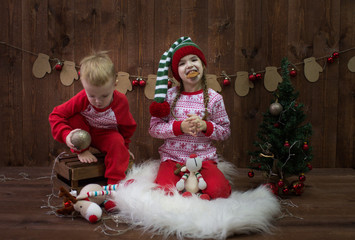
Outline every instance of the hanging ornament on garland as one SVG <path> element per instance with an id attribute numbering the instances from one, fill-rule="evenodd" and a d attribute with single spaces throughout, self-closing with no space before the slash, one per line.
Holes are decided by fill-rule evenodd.
<path id="1" fill-rule="evenodd" d="M 229 86 L 231 83 L 230 79 L 227 77 L 225 77 L 223 81 L 223 85 L 225 86 Z"/>
<path id="2" fill-rule="evenodd" d="M 139 80 L 139 86 L 144 87 L 146 85 L 146 81 L 141 78 Z"/>
<path id="3" fill-rule="evenodd" d="M 254 177 L 254 172 L 251 170 L 249 170 L 248 175 L 249 179 L 250 178 Z"/>
<path id="4" fill-rule="evenodd" d="M 63 63 L 60 61 L 58 61 L 55 66 L 54 68 L 58 71 L 61 71 L 63 67 Z"/>
<path id="5" fill-rule="evenodd" d="M 252 73 L 251 75 L 250 73 L 248 77 L 249 81 L 250 81 L 254 83 L 256 80 L 256 73 Z"/>
<path id="6" fill-rule="evenodd" d="M 128 91 L 132 91 L 132 84 L 129 78 L 129 73 L 125 72 L 118 72 L 117 75 L 116 84 L 116 89 L 120 92 L 124 94 L 128 93 L 126 92 Z"/>
<path id="7" fill-rule="evenodd" d="M 290 76 L 292 77 L 296 77 L 297 76 L 297 72 L 293 67 L 290 72 Z"/>
<path id="8" fill-rule="evenodd" d="M 348 63 L 348 67 L 349 71 L 354 72 L 355 72 L 355 56 L 351 58 Z"/>

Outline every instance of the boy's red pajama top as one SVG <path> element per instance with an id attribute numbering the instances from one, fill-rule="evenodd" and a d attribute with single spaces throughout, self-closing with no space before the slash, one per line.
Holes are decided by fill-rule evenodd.
<path id="1" fill-rule="evenodd" d="M 91 145 L 95 147 L 106 154 L 105 161 L 106 170 L 105 171 L 105 176 L 108 180 L 108 184 L 114 184 L 121 180 L 125 177 L 125 172 L 128 166 L 129 158 L 128 148 L 129 148 L 130 139 L 135 131 L 137 125 L 130 112 L 128 101 L 125 95 L 115 90 L 113 94 L 113 99 L 110 105 L 103 109 L 98 109 L 90 104 L 84 89 L 64 103 L 54 108 L 52 112 L 49 116 L 49 121 L 54 139 L 60 142 L 65 143 L 67 135 L 76 128 L 80 128 L 89 132 L 92 139 Z"/>

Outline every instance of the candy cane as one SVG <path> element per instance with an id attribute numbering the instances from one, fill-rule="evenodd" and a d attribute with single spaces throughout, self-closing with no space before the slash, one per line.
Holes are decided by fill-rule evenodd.
<path id="1" fill-rule="evenodd" d="M 87 196 L 90 197 L 102 196 L 107 195 L 111 195 L 112 191 L 110 190 L 105 190 L 101 191 L 93 191 L 87 192 Z"/>

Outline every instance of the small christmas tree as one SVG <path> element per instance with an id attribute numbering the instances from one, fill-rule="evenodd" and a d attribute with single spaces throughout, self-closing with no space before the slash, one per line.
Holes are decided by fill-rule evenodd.
<path id="1" fill-rule="evenodd" d="M 305 173 L 311 170 L 312 150 L 309 144 L 309 139 L 312 133 L 312 127 L 310 123 L 303 124 L 306 116 L 302 110 L 304 105 L 296 101 L 299 94 L 294 89 L 291 83 L 288 69 L 289 65 L 287 58 L 284 58 L 281 63 L 282 77 L 283 81 L 279 84 L 277 89 L 273 94 L 275 98 L 271 104 L 268 111 L 263 114 L 263 121 L 259 127 L 257 135 L 258 139 L 254 144 L 258 150 L 248 153 L 251 155 L 250 164 L 250 168 L 255 170 L 264 171 L 267 179 L 267 186 L 276 194 L 286 194 L 293 192 L 297 195 L 301 195 L 304 189 Z M 249 178 L 254 175 L 252 169 L 249 173 Z M 295 180 L 291 181 L 289 177 L 298 176 Z"/>

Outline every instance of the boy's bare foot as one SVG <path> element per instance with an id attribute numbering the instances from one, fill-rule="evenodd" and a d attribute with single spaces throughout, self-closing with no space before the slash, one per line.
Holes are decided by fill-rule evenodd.
<path id="1" fill-rule="evenodd" d="M 88 150 L 87 150 L 83 152 L 79 154 L 78 155 L 78 159 L 81 161 L 79 162 L 86 163 L 90 163 L 97 162 L 97 158 Z"/>

